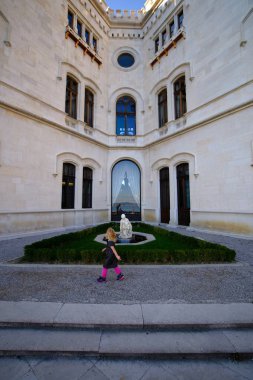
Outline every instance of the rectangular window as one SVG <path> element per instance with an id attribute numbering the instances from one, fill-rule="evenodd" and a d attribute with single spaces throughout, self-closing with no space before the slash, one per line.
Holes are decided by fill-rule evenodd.
<path id="1" fill-rule="evenodd" d="M 94 51 L 97 52 L 97 40 L 94 36 L 93 39 L 93 43 L 92 41 Z"/>
<path id="2" fill-rule="evenodd" d="M 85 32 L 85 36 L 86 42 L 88 44 L 90 44 L 90 33 L 86 28 Z"/>
<path id="3" fill-rule="evenodd" d="M 82 24 L 80 20 L 77 20 L 77 32 L 80 37 L 82 37 Z"/>
<path id="4" fill-rule="evenodd" d="M 73 30 L 73 23 L 74 17 L 73 13 L 69 10 L 68 11 L 68 24 Z"/>
<path id="5" fill-rule="evenodd" d="M 82 204 L 82 208 L 92 208 L 92 181 L 93 173 L 91 169 L 87 167 L 84 167 L 83 170 L 83 189 Z"/>
<path id="6" fill-rule="evenodd" d="M 94 96 L 92 92 L 88 89 L 85 89 L 85 104 L 84 115 L 84 119 L 85 123 L 91 127 L 93 127 L 93 121 L 94 103 Z"/>
<path id="7" fill-rule="evenodd" d="M 159 47 L 159 39 L 158 37 L 155 41 L 155 53 L 158 51 Z"/>
<path id="8" fill-rule="evenodd" d="M 116 130 L 116 134 L 120 136 L 123 135 L 125 135 L 125 119 L 124 115 L 117 115 L 117 121 Z"/>
<path id="9" fill-rule="evenodd" d="M 166 42 L 166 40 L 167 34 L 165 29 L 162 33 L 162 46 L 164 46 Z"/>
<path id="10" fill-rule="evenodd" d="M 179 30 L 183 25 L 183 23 L 184 15 L 182 10 L 178 15 L 178 26 Z"/>
<path id="11" fill-rule="evenodd" d="M 175 26 L 174 21 L 173 20 L 169 25 L 170 37 L 171 39 L 174 34 Z"/>

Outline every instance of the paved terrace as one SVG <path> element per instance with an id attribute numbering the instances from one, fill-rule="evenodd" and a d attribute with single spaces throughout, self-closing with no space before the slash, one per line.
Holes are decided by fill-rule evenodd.
<path id="1" fill-rule="evenodd" d="M 252 338 L 253 268 L 253 239 L 237 236 L 229 236 L 180 228 L 173 231 L 225 245 L 236 250 L 237 260 L 236 264 L 213 265 L 137 266 L 121 266 L 127 279 L 119 284 L 112 270 L 105 285 L 96 283 L 96 278 L 100 273 L 101 266 L 71 265 L 35 265 L 11 264 L 10 261 L 22 256 L 24 246 L 38 240 L 70 231 L 62 230 L 0 237 L 0 322 L 3 327 L 7 320 L 7 326 L 1 330 L 0 349 L 21 352 L 22 356 L 0 357 L 0 380 L 22 379 L 101 380 L 118 379 L 141 380 L 184 380 L 220 380 L 253 380 L 253 362 L 246 352 L 253 352 Z M 114 348 L 117 354 L 121 347 L 124 357 L 77 357 L 52 357 L 52 350 L 79 350 L 80 344 L 95 343 L 97 338 L 96 352 Z M 243 362 L 236 362 L 226 359 L 226 352 L 236 353 L 242 352 Z M 133 333 L 120 330 L 121 322 L 130 328 L 131 317 L 139 330 Z M 147 332 L 147 328 L 152 329 L 152 323 L 154 327 L 167 325 L 169 332 Z M 161 358 L 157 360 L 162 351 L 173 352 L 173 357 Z M 63 330 L 48 332 L 44 329 L 57 324 Z M 112 322 L 116 332 L 105 331 L 101 333 L 101 325 L 106 329 Z M 40 355 L 40 344 L 49 350 L 45 357 Z M 189 331 L 192 326 L 206 329 L 201 333 Z M 87 333 L 83 328 L 94 325 L 95 330 Z M 217 356 L 212 359 L 207 352 L 217 352 Z M 96 339 L 88 340 L 89 333 L 96 335 Z M 126 354 L 134 354 L 134 349 L 139 356 L 133 358 Z M 140 356 L 140 353 L 149 353 L 148 359 Z M 181 356 L 185 349 L 187 359 L 182 360 Z M 81 331 L 71 330 L 71 326 L 76 329 L 79 323 Z M 25 356 L 24 352 L 32 352 L 32 356 Z M 224 350 L 224 355 L 220 357 L 219 350 Z M 198 355 L 192 360 L 191 354 Z M 152 355 L 156 355 L 155 361 Z"/>
<path id="2" fill-rule="evenodd" d="M 124 304 L 149 303 L 253 303 L 253 239 L 231 236 L 220 235 L 181 228 L 175 228 L 174 231 L 228 246 L 236 250 L 237 260 L 236 264 L 182 265 L 152 265 L 148 266 L 144 265 L 133 266 L 127 265 L 121 266 L 126 278 L 124 282 L 115 281 L 115 275 L 112 269 L 108 274 L 108 280 L 106 284 L 98 284 L 96 280 L 101 270 L 101 266 L 91 265 L 82 265 L 10 264 L 9 261 L 22 256 L 24 246 L 38 240 L 70 231 L 57 231 L 49 233 L 32 234 L 25 236 L 8 236 L 0 238 L 0 300 L 9 301 L 42 301 L 70 303 L 120 303 Z"/>

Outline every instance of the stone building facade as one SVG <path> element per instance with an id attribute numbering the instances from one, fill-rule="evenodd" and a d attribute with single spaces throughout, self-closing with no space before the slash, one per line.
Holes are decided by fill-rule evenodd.
<path id="1" fill-rule="evenodd" d="M 0 121 L 0 234 L 100 223 L 116 219 L 123 210 L 131 220 L 190 226 L 251 235 L 253 228 L 253 0 L 147 0 L 140 11 L 111 10 L 104 0 L 1 0 L 0 5 Z"/>

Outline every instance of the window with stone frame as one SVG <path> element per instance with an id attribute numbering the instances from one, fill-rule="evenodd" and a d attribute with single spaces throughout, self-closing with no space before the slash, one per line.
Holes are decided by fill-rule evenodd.
<path id="1" fill-rule="evenodd" d="M 93 37 L 92 45 L 95 52 L 97 52 L 97 38 Z"/>
<path id="2" fill-rule="evenodd" d="M 94 94 L 87 88 L 85 88 L 85 96 L 84 115 L 84 121 L 88 126 L 93 127 L 94 111 Z"/>
<path id="3" fill-rule="evenodd" d="M 85 29 L 85 39 L 87 44 L 90 45 L 90 31 L 87 29 Z"/>
<path id="4" fill-rule="evenodd" d="M 159 124 L 159 128 L 164 126 L 168 121 L 167 102 L 167 88 L 164 88 L 158 95 L 158 108 Z"/>
<path id="5" fill-rule="evenodd" d="M 91 169 L 88 167 L 83 167 L 83 183 L 82 202 L 82 208 L 92 208 L 92 189 L 93 173 L 92 169 Z"/>
<path id="6" fill-rule="evenodd" d="M 183 10 L 182 11 L 178 13 L 177 17 L 178 21 L 178 29 L 180 29 L 183 25 L 183 21 L 184 17 Z"/>
<path id="7" fill-rule="evenodd" d="M 68 75 L 67 77 L 66 86 L 65 108 L 65 112 L 71 117 L 75 119 L 77 119 L 77 109 L 78 89 L 78 82 L 72 77 Z"/>
<path id="8" fill-rule="evenodd" d="M 122 136 L 126 135 L 128 136 L 132 136 L 136 135 L 136 105 L 135 101 L 132 97 L 128 96 L 121 96 L 123 97 L 119 98 L 116 104 L 116 133 L 118 136 Z"/>
<path id="9" fill-rule="evenodd" d="M 69 9 L 68 12 L 68 23 L 69 27 L 73 29 L 74 20 L 74 16 L 73 11 L 72 13 Z"/>
<path id="10" fill-rule="evenodd" d="M 170 38 L 172 38 L 174 34 L 175 30 L 175 26 L 174 19 L 169 25 L 169 30 Z"/>
<path id="11" fill-rule="evenodd" d="M 69 163 L 63 163 L 62 187 L 62 197 L 61 208 L 64 209 L 73 209 L 74 207 L 75 193 L 75 167 L 73 164 Z"/>
<path id="12" fill-rule="evenodd" d="M 82 23 L 78 18 L 77 20 L 77 32 L 80 37 L 82 37 L 82 27 L 83 27 Z"/>
<path id="13" fill-rule="evenodd" d="M 175 119 L 177 119 L 181 117 L 187 112 L 186 97 L 186 93 L 185 76 L 182 76 L 174 82 L 174 95 L 175 115 Z"/>
<path id="14" fill-rule="evenodd" d="M 160 37 L 156 38 L 155 43 L 155 53 L 158 52 L 159 46 L 159 38 Z"/>

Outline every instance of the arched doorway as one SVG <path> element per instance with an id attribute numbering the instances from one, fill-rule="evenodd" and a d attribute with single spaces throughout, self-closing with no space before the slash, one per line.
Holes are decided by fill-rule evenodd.
<path id="1" fill-rule="evenodd" d="M 178 208 L 178 224 L 188 226 L 190 223 L 190 194 L 189 171 L 189 167 L 188 163 L 183 163 L 177 166 L 177 186 Z"/>
<path id="2" fill-rule="evenodd" d="M 116 221 L 121 219 L 121 214 L 124 213 L 129 220 L 141 221 L 141 179 L 140 170 L 138 166 L 133 162 L 129 160 L 123 160 L 114 165 L 112 172 L 111 211 L 111 219 Z"/>
<path id="3" fill-rule="evenodd" d="M 165 167 L 160 170 L 159 175 L 160 173 L 160 207 L 161 219 L 161 223 L 169 223 L 170 219 L 170 203 L 169 174 L 169 167 Z"/>

